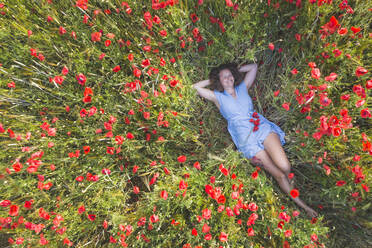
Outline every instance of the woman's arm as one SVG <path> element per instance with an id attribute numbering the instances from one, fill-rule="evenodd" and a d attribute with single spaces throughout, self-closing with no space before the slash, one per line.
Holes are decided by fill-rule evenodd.
<path id="1" fill-rule="evenodd" d="M 206 86 L 210 85 L 210 81 L 208 78 L 207 80 L 203 80 L 196 83 L 191 86 L 196 89 L 198 94 L 202 97 L 213 102 L 219 107 L 219 105 L 216 97 L 213 91 L 205 88 Z"/>
<path id="2" fill-rule="evenodd" d="M 247 89 L 249 89 L 252 85 L 256 76 L 257 70 L 257 64 L 253 63 L 253 64 L 244 65 L 239 68 L 239 72 L 247 72 L 243 80 L 246 85 Z"/>

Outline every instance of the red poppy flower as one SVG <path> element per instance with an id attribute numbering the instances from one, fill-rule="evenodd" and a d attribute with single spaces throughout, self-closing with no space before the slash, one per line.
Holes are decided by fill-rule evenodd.
<path id="1" fill-rule="evenodd" d="M 194 228 L 193 228 L 191 233 L 193 236 L 197 236 L 198 234 L 196 229 Z"/>
<path id="2" fill-rule="evenodd" d="M 126 136 L 128 139 L 134 139 L 134 135 L 130 132 L 128 132 Z"/>
<path id="3" fill-rule="evenodd" d="M 160 195 L 162 199 L 163 198 L 165 200 L 167 200 L 168 196 L 168 195 L 167 191 L 163 190 L 163 192 L 162 190 Z"/>
<path id="4" fill-rule="evenodd" d="M 76 78 L 79 84 L 84 85 L 87 79 L 86 78 L 84 74 L 80 73 L 81 74 L 76 75 Z"/>
<path id="5" fill-rule="evenodd" d="M 218 19 L 218 24 L 222 33 L 226 32 L 225 31 L 225 28 L 223 22 Z"/>
<path id="6" fill-rule="evenodd" d="M 254 236 L 255 235 L 254 231 L 252 227 L 248 228 L 247 232 L 248 236 Z"/>
<path id="7" fill-rule="evenodd" d="M 150 218 L 150 221 L 153 223 L 155 223 L 159 221 L 159 217 L 157 215 L 153 214 Z"/>
<path id="8" fill-rule="evenodd" d="M 257 170 L 255 171 L 251 174 L 251 176 L 253 179 L 257 179 L 258 175 L 258 171 Z"/>
<path id="9" fill-rule="evenodd" d="M 321 94 L 319 100 L 319 102 L 321 105 L 326 107 L 327 106 L 333 101 L 326 96 L 327 95 Z"/>
<path id="10" fill-rule="evenodd" d="M 59 34 L 62 35 L 66 33 L 66 29 L 61 26 L 59 28 Z"/>
<path id="11" fill-rule="evenodd" d="M 27 209 L 31 209 L 32 207 L 33 200 L 29 200 L 31 201 L 25 201 L 24 207 Z"/>
<path id="12" fill-rule="evenodd" d="M 319 69 L 317 68 L 313 68 L 311 72 L 311 77 L 313 77 L 315 79 L 319 79 L 321 74 Z"/>
<path id="13" fill-rule="evenodd" d="M 364 118 L 371 118 L 371 113 L 370 113 L 368 108 L 364 108 L 366 109 L 362 109 L 360 113 L 361 117 Z"/>
<path id="14" fill-rule="evenodd" d="M 227 6 L 229 7 L 233 7 L 234 5 L 231 0 L 225 0 Z"/>
<path id="15" fill-rule="evenodd" d="M 346 95 L 341 95 L 340 99 L 341 97 L 341 99 L 346 101 L 350 99 L 350 95 L 348 94 L 344 94 Z"/>
<path id="16" fill-rule="evenodd" d="M 140 190 L 139 187 L 135 186 L 134 185 L 133 190 L 134 194 L 139 194 Z"/>
<path id="17" fill-rule="evenodd" d="M 76 6 L 82 9 L 87 10 L 88 6 L 87 7 L 88 1 L 89 0 L 77 0 L 76 2 Z"/>
<path id="18" fill-rule="evenodd" d="M 367 89 L 371 89 L 372 87 L 372 79 L 368 80 L 366 83 L 366 87 Z"/>
<path id="19" fill-rule="evenodd" d="M 93 214 L 89 214 L 88 217 L 88 218 L 90 221 L 94 221 L 96 217 L 97 216 Z"/>
<path id="20" fill-rule="evenodd" d="M 187 182 L 183 181 L 185 180 L 180 180 L 179 187 L 180 190 L 184 190 L 187 189 L 188 185 Z"/>
<path id="21" fill-rule="evenodd" d="M 80 206 L 78 209 L 78 213 L 81 214 L 84 212 L 86 211 L 84 210 L 86 210 L 84 205 Z"/>
<path id="22" fill-rule="evenodd" d="M 323 28 L 319 31 L 322 35 L 322 39 L 323 38 L 328 35 L 333 34 L 340 26 L 337 19 L 336 19 L 333 15 L 328 23 L 327 23 L 323 26 L 320 27 Z"/>
<path id="23" fill-rule="evenodd" d="M 301 35 L 297 33 L 295 34 L 295 38 L 297 41 L 301 41 Z"/>
<path id="24" fill-rule="evenodd" d="M 223 242 L 227 242 L 228 238 L 228 234 L 224 232 L 221 232 L 219 238 L 220 241 Z"/>
<path id="25" fill-rule="evenodd" d="M 274 49 L 275 48 L 273 43 L 269 43 L 268 48 L 273 51 Z"/>
<path id="26" fill-rule="evenodd" d="M 100 32 L 95 32 L 91 34 L 91 39 L 93 42 L 100 41 L 101 41 L 101 39 L 102 33 Z"/>
<path id="27" fill-rule="evenodd" d="M 45 59 L 44 55 L 40 53 L 39 54 L 37 57 L 40 61 L 44 61 Z"/>
<path id="28" fill-rule="evenodd" d="M 65 75 L 67 75 L 69 71 L 67 67 L 65 65 L 62 70 L 62 74 Z"/>
<path id="29" fill-rule="evenodd" d="M 342 132 L 341 128 L 337 127 L 333 127 L 331 131 L 333 136 L 336 137 L 340 136 L 340 135 Z"/>
<path id="30" fill-rule="evenodd" d="M 89 95 L 92 95 L 93 97 L 93 91 L 90 87 L 86 87 L 84 91 L 84 95 L 85 97 Z"/>
<path id="31" fill-rule="evenodd" d="M 259 219 L 258 218 L 258 214 L 254 213 L 252 213 L 248 219 L 247 222 L 247 226 L 250 226 L 255 224 L 255 220 Z"/>
<path id="32" fill-rule="evenodd" d="M 198 161 L 193 164 L 194 168 L 198 169 L 196 170 L 201 170 L 201 166 L 199 162 Z"/>
<path id="33" fill-rule="evenodd" d="M 212 214 L 211 209 L 210 211 L 207 207 L 207 209 L 203 209 L 202 212 L 202 217 L 207 220 L 211 218 L 211 212 Z"/>
<path id="34" fill-rule="evenodd" d="M 186 156 L 182 155 L 177 158 L 178 162 L 183 163 L 186 161 Z"/>
<path id="35" fill-rule="evenodd" d="M 110 175 L 111 174 L 111 170 L 107 168 L 103 168 L 101 172 L 102 174 L 106 175 Z"/>
<path id="36" fill-rule="evenodd" d="M 90 146 L 84 146 L 83 149 L 85 154 L 88 154 L 90 151 Z"/>
<path id="37" fill-rule="evenodd" d="M 295 67 L 292 71 L 291 69 L 291 73 L 294 75 L 295 75 L 299 72 L 298 71 Z"/>
<path id="38" fill-rule="evenodd" d="M 326 166 L 328 165 L 323 165 L 323 167 L 325 171 L 326 175 L 330 175 L 331 171 L 330 167 Z"/>
<path id="39" fill-rule="evenodd" d="M 219 205 L 217 211 L 220 213 L 224 210 L 225 206 L 223 205 Z"/>
<path id="40" fill-rule="evenodd" d="M 13 82 L 11 82 L 7 84 L 8 88 L 15 88 L 16 84 L 15 86 L 15 82 L 11 81 Z"/>
<path id="41" fill-rule="evenodd" d="M 289 111 L 289 107 L 290 103 L 283 103 L 282 106 L 285 110 Z"/>
<path id="42" fill-rule="evenodd" d="M 362 76 L 368 72 L 366 69 L 360 66 L 358 66 L 355 72 L 356 76 L 358 77 Z"/>
<path id="43" fill-rule="evenodd" d="M 258 209 L 258 206 L 254 203 L 249 203 L 248 206 L 249 210 L 254 212 L 255 211 L 259 210 Z"/>
<path id="44" fill-rule="evenodd" d="M 309 62 L 308 65 L 310 68 L 315 68 L 316 66 L 315 62 Z"/>
<path id="45" fill-rule="evenodd" d="M 366 96 L 365 89 L 360 85 L 354 85 L 353 88 L 353 92 L 357 94 L 358 96 L 362 98 L 366 98 Z"/>
<path id="46" fill-rule="evenodd" d="M 208 233 L 208 235 L 207 233 L 204 237 L 205 240 L 211 240 L 212 239 L 212 235 Z"/>
<path id="47" fill-rule="evenodd" d="M 225 208 L 227 216 L 231 217 L 234 216 L 234 212 L 232 211 L 230 207 L 226 207 L 226 210 Z"/>
<path id="48" fill-rule="evenodd" d="M 229 171 L 225 168 L 223 164 L 220 164 L 219 168 L 220 172 L 226 176 L 229 174 Z"/>
<path id="49" fill-rule="evenodd" d="M 299 195 L 299 191 L 297 189 L 293 189 L 290 191 L 290 195 L 294 198 L 297 198 Z"/>
<path id="50" fill-rule="evenodd" d="M 175 87 L 179 82 L 178 80 L 171 80 L 169 83 L 171 87 Z"/>
<path id="51" fill-rule="evenodd" d="M 83 176 L 79 176 L 75 178 L 76 181 L 81 182 L 85 179 L 84 178 Z"/>
<path id="52" fill-rule="evenodd" d="M 364 192 L 369 192 L 370 191 L 368 186 L 364 184 L 361 184 L 362 188 L 366 191 Z"/>
<path id="53" fill-rule="evenodd" d="M 106 40 L 104 44 L 105 44 L 106 48 L 107 47 L 111 45 L 111 40 Z"/>
<path id="54" fill-rule="evenodd" d="M 193 23 L 194 23 L 199 20 L 199 19 L 195 13 L 192 13 L 191 15 L 190 13 L 190 17 Z"/>
<path id="55" fill-rule="evenodd" d="M 347 28 L 341 28 L 338 30 L 338 34 L 342 36 L 346 35 L 348 31 Z"/>
<path id="56" fill-rule="evenodd" d="M 121 67 L 118 65 L 116 66 L 112 69 L 114 71 L 112 72 L 117 72 L 121 70 Z"/>
<path id="57" fill-rule="evenodd" d="M 141 70 L 137 69 L 139 68 L 134 68 L 133 73 L 135 77 L 139 78 L 140 77 L 142 73 Z"/>
<path id="58" fill-rule="evenodd" d="M 146 67 L 150 65 L 150 60 L 148 59 L 146 59 L 142 61 L 142 67 Z"/>
<path id="59" fill-rule="evenodd" d="M 353 26 L 350 28 L 353 33 L 355 34 L 359 32 L 360 32 L 361 28 L 359 27 L 355 27 Z"/>
<path id="60" fill-rule="evenodd" d="M 332 72 L 330 75 L 325 77 L 325 80 L 330 82 L 334 81 L 337 77 L 338 75 L 337 74 Z"/>
<path id="61" fill-rule="evenodd" d="M 316 234 L 312 234 L 311 236 L 311 240 L 316 241 L 318 240 L 318 236 Z"/>
<path id="62" fill-rule="evenodd" d="M 128 55 L 128 59 L 129 61 L 133 61 L 134 57 L 135 56 L 131 53 L 129 54 Z"/>
<path id="63" fill-rule="evenodd" d="M 109 154 L 113 155 L 114 153 L 114 149 L 116 148 L 112 147 L 107 147 L 107 152 L 106 150 L 107 154 Z"/>
<path id="64" fill-rule="evenodd" d="M 335 57 L 337 57 L 341 55 L 342 53 L 343 52 L 338 49 L 335 49 L 332 51 Z"/>
<path id="65" fill-rule="evenodd" d="M 19 212 L 19 207 L 16 205 L 11 205 L 9 211 L 9 215 L 12 216 L 18 216 Z"/>
<path id="66" fill-rule="evenodd" d="M 163 168 L 165 174 L 168 175 L 170 174 L 170 170 L 166 167 Z"/>
<path id="67" fill-rule="evenodd" d="M 361 99 L 359 100 L 355 103 L 356 108 L 357 107 L 358 108 L 365 104 L 366 101 L 363 99 Z"/>
<path id="68" fill-rule="evenodd" d="M 217 203 L 220 204 L 224 204 L 226 201 L 226 199 L 224 195 L 220 195 L 217 199 Z"/>
<path id="69" fill-rule="evenodd" d="M 342 180 L 338 180 L 340 181 L 337 181 L 336 186 L 342 186 L 346 184 L 346 182 Z"/>
<path id="70" fill-rule="evenodd" d="M 284 233 L 285 237 L 290 237 L 292 234 L 292 230 L 288 229 L 290 230 L 286 230 Z"/>
<path id="71" fill-rule="evenodd" d="M 39 243 L 42 245 L 46 245 L 50 242 L 49 241 L 45 239 L 43 234 L 40 234 L 40 238 Z"/>
<path id="72" fill-rule="evenodd" d="M 83 102 L 86 103 L 90 103 L 91 101 L 91 96 L 86 96 L 83 98 Z"/>

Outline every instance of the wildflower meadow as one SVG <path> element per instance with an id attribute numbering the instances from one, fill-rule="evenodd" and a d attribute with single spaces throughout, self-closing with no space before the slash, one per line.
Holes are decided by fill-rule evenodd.
<path id="1" fill-rule="evenodd" d="M 358 0 L 34 0 L 0 0 L 0 247 L 180 247 L 185 248 L 216 247 L 286 248 L 291 247 L 372 247 L 371 164 L 371 109 L 372 7 L 370 1 Z M 227 130 L 227 124 L 214 104 L 198 96 L 192 84 L 207 79 L 211 68 L 230 61 L 239 64 L 257 63 L 258 67 L 256 79 L 249 91 L 256 111 L 282 128 L 286 135 L 284 149 L 291 164 L 295 187 L 291 192 L 292 197 L 300 197 L 320 214 L 315 218 L 309 218 L 279 187 L 276 181 L 263 169 L 252 164 L 238 152 Z"/>

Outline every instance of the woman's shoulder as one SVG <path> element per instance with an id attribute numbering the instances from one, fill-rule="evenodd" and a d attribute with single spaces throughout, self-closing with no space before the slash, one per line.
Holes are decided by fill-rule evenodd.
<path id="1" fill-rule="evenodd" d="M 244 81 L 240 81 L 242 82 L 235 87 L 235 88 L 240 90 L 241 91 L 249 92 L 248 91 L 248 89 Z"/>
<path id="2" fill-rule="evenodd" d="M 242 87 L 247 85 L 245 83 L 243 79 L 236 87 L 238 88 L 242 88 Z"/>
<path id="3" fill-rule="evenodd" d="M 216 97 L 221 95 L 224 93 L 216 89 L 213 90 L 213 91 L 216 96 Z"/>

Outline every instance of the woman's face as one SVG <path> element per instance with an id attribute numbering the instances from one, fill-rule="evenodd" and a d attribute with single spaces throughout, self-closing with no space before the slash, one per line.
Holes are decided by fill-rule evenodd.
<path id="1" fill-rule="evenodd" d="M 228 69 L 224 69 L 219 72 L 219 79 L 221 84 L 225 90 L 228 88 L 234 87 L 234 80 L 235 80 L 230 70 Z"/>

